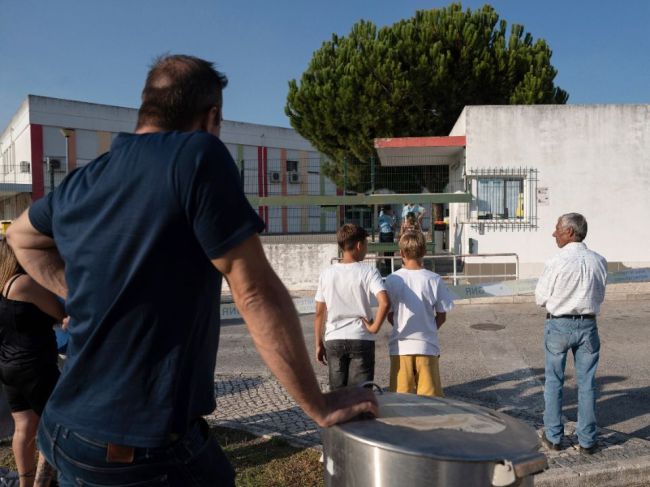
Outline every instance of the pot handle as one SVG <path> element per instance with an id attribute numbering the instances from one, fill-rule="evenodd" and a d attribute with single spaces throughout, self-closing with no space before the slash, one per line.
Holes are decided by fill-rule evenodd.
<path id="1" fill-rule="evenodd" d="M 512 462 L 514 467 L 515 472 L 518 478 L 522 478 L 526 476 L 538 473 L 548 468 L 547 456 L 539 452 L 535 452 L 523 458 L 519 458 Z"/>
<path id="2" fill-rule="evenodd" d="M 497 487 L 504 487 L 512 485 L 519 479 L 538 473 L 544 470 L 549 466 L 545 455 L 541 453 L 533 453 L 533 454 L 520 458 L 513 462 L 508 460 L 502 462 L 495 465 L 492 477 L 492 486 Z"/>
<path id="3" fill-rule="evenodd" d="M 360 384 L 359 383 L 359 387 L 363 387 L 372 389 L 375 392 L 380 395 L 382 395 L 383 391 L 381 387 L 377 384 L 371 381 L 367 381 Z"/>

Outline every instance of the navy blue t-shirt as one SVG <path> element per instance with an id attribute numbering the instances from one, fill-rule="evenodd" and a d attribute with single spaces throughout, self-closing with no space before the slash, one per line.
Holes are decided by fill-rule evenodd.
<path id="1" fill-rule="evenodd" d="M 168 444 L 172 434 L 183 434 L 192 420 L 215 410 L 214 371 L 219 338 L 219 307 L 222 276 L 209 261 L 222 255 L 265 227 L 242 193 L 237 167 L 223 143 L 207 132 L 168 132 L 138 135 L 118 134 L 109 152 L 70 174 L 55 191 L 33 204 L 29 211 L 30 222 L 38 231 L 53 238 L 65 263 L 65 276 L 69 291 L 66 311 L 70 315 L 68 357 L 61 377 L 44 412 L 53 420 L 96 439 L 124 445 L 150 447 Z"/>

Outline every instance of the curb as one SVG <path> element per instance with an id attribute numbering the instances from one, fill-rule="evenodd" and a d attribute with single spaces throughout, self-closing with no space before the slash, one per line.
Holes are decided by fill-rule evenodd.
<path id="1" fill-rule="evenodd" d="M 534 485 L 544 487 L 584 487 L 588 486 L 609 487 L 638 487 L 650 485 L 650 455 L 633 458 L 627 458 L 615 461 L 602 462 L 597 465 L 591 464 L 584 464 L 573 467 L 566 467 L 549 470 L 534 476 Z"/>

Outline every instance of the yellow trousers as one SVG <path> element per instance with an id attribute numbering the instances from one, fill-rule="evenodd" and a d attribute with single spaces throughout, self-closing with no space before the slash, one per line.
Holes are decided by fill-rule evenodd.
<path id="1" fill-rule="evenodd" d="M 390 355 L 390 391 L 401 393 L 415 393 L 419 395 L 434 397 L 444 397 L 440 378 L 439 367 L 439 357 L 428 355 Z"/>

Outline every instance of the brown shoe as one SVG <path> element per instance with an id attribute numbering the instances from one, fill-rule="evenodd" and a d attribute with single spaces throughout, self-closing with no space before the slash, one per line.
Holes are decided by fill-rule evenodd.
<path id="1" fill-rule="evenodd" d="M 548 440 L 544 432 L 541 437 L 543 445 L 548 449 L 554 451 L 559 451 L 562 449 L 561 448 L 560 444 L 555 444 Z"/>
<path id="2" fill-rule="evenodd" d="M 579 449 L 580 453 L 582 453 L 588 455 L 593 455 L 597 450 L 597 445 L 595 444 L 590 447 L 584 447 L 581 445 L 580 444 Z"/>

